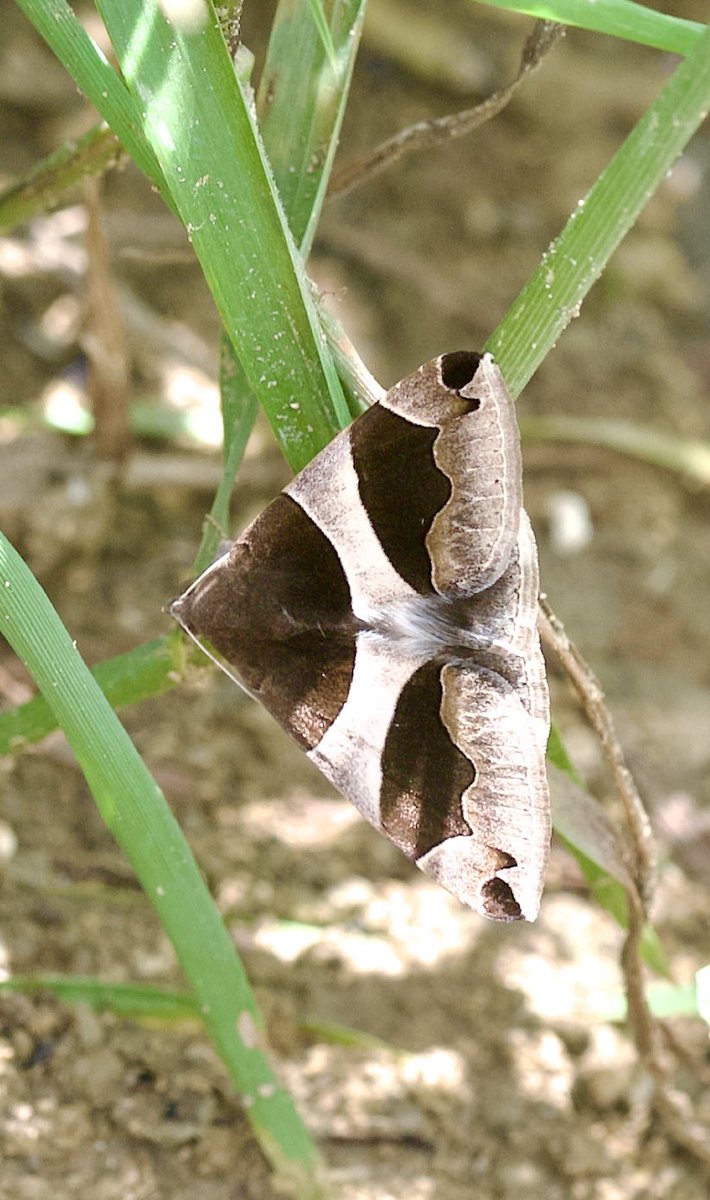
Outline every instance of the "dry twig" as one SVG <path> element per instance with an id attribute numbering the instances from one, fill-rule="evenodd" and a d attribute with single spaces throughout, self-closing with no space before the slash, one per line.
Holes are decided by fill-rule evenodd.
<path id="1" fill-rule="evenodd" d="M 518 73 L 511 83 L 474 107 L 441 117 L 418 122 L 383 142 L 358 160 L 333 174 L 328 190 L 329 197 L 345 194 L 391 166 L 407 153 L 431 149 L 444 142 L 464 136 L 498 114 L 510 101 L 524 80 L 537 69 L 548 52 L 564 34 L 564 27 L 549 21 L 537 21 L 525 44 Z"/>
<path id="2" fill-rule="evenodd" d="M 622 750 L 598 679 L 568 636 L 545 596 L 541 596 L 538 614 L 538 625 L 543 641 L 554 652 L 573 685 L 588 718 L 598 737 L 607 764 L 615 783 L 625 811 L 631 851 L 630 875 L 633 882 L 626 890 L 628 905 L 628 928 L 621 959 L 631 1031 L 641 1064 L 650 1076 L 653 1086 L 652 1106 L 672 1139 L 706 1165 L 710 1166 L 710 1137 L 699 1123 L 693 1121 L 686 1098 L 672 1090 L 660 1053 L 659 1027 L 648 1005 L 644 987 L 641 958 L 641 943 L 647 919 L 647 908 L 654 872 L 650 823 Z"/>
<path id="3" fill-rule="evenodd" d="M 130 432 L 128 419 L 129 375 L 123 320 L 117 300 L 107 245 L 101 223 L 99 194 L 100 182 L 96 179 L 88 179 L 83 183 L 87 218 L 86 243 L 87 249 L 86 306 L 85 330 L 82 340 L 89 364 L 89 390 L 95 421 L 94 436 L 98 457 L 119 463 L 126 457 L 130 443 Z"/>
<path id="4" fill-rule="evenodd" d="M 599 739 L 604 756 L 624 807 L 632 851 L 631 874 L 645 909 L 650 899 L 655 868 L 650 822 L 629 769 L 598 679 L 575 645 L 568 637 L 561 622 L 550 607 L 546 596 L 540 598 L 538 624 L 543 641 L 553 649 L 575 689 L 587 716 Z"/>

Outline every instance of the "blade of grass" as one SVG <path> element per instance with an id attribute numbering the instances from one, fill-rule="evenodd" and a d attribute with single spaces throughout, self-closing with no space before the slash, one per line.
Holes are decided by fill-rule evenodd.
<path id="1" fill-rule="evenodd" d="M 223 446 L 223 473 L 210 510 L 205 519 L 202 540 L 193 564 L 193 572 L 196 577 L 214 560 L 220 542 L 229 537 L 230 519 L 230 504 L 235 478 L 257 415 L 258 402 L 246 379 L 233 347 L 227 336 L 223 332 L 220 348 L 220 395 L 224 435 Z"/>
<path id="2" fill-rule="evenodd" d="M 163 694 L 173 689 L 182 677 L 191 652 L 177 632 L 167 637 L 158 638 L 97 665 L 91 673 L 113 709 Z M 14 709 L 0 714 L 0 754 L 15 752 L 41 740 L 58 727 L 56 713 L 43 695 L 39 695 Z"/>
<path id="3" fill-rule="evenodd" d="M 305 10 L 311 6 L 309 0 L 279 4 L 273 27 L 257 97 L 259 124 L 290 227 L 305 259 L 308 255 L 323 203 L 337 144 L 365 11 L 365 0 L 337 0 L 332 9 L 329 33 L 332 55 L 325 52 L 323 40 Z"/>
<path id="4" fill-rule="evenodd" d="M 331 17 L 334 33 L 328 28 L 329 62 L 336 62 L 327 79 L 327 103 L 323 105 L 323 51 L 325 44 L 321 31 L 313 25 L 311 0 L 282 0 L 277 10 L 269 42 L 267 61 L 256 103 L 261 134 L 288 224 L 304 258 L 304 237 L 317 225 L 336 148 L 362 26 L 366 0 L 336 0 Z M 225 338 L 221 348 L 221 392 L 224 435 L 224 470 L 195 562 L 196 575 L 213 559 L 220 536 L 227 535 L 231 489 L 258 410 L 243 369 Z"/>
<path id="5" fill-rule="evenodd" d="M 479 3 L 604 34 L 632 41 L 665 51 L 684 55 L 690 52 L 705 27 L 701 24 L 659 12 L 630 0 L 475 0 Z"/>
<path id="6" fill-rule="evenodd" d="M 572 216 L 485 346 L 494 353 L 514 397 L 518 395 L 571 319 L 578 314 L 581 303 L 612 254 L 709 111 L 710 101 L 710 28 L 706 28 L 650 108 L 642 118 Z"/>
<path id="7" fill-rule="evenodd" d="M 101 114 L 139 167 L 170 202 L 170 196 L 156 157 L 141 132 L 140 112 L 125 85 L 99 48 L 89 36 L 65 0 L 16 0 L 19 6 L 74 79 L 79 88 Z"/>
<path id="8" fill-rule="evenodd" d="M 552 814 L 555 833 L 570 854 L 577 862 L 590 892 L 600 906 L 613 917 L 620 928 L 627 930 L 629 926 L 629 905 L 628 896 L 625 886 L 591 857 L 583 852 L 571 837 L 566 837 L 560 826 L 564 823 L 559 820 L 559 815 Z M 640 949 L 641 957 L 648 967 L 664 978 L 668 978 L 670 973 L 667 957 L 653 925 L 647 924 L 644 929 Z"/>
<path id="9" fill-rule="evenodd" d="M 553 721 L 551 728 L 546 751 L 547 760 L 562 771 L 566 775 L 577 785 L 584 788 L 584 780 L 577 770 L 567 751 L 563 740 L 558 728 Z"/>
<path id="10" fill-rule="evenodd" d="M 103 125 L 97 125 L 80 139 L 66 144 L 40 162 L 25 176 L 0 193 L 0 234 L 7 232 L 22 222 L 61 203 L 69 190 L 85 177 L 96 176 L 108 170 L 118 162 L 122 153 L 121 145 L 114 133 Z"/>
<path id="11" fill-rule="evenodd" d="M 299 469 L 349 420 L 338 378 L 318 324 L 302 264 L 290 239 L 267 163 L 259 143 L 254 123 L 213 13 L 199 33 L 180 32 L 166 20 L 156 0 L 102 0 L 99 6 L 126 80 L 141 104 L 144 131 L 151 143 L 252 390 L 257 395 L 290 462 Z M 308 410 L 307 424 L 298 418 L 301 407 Z"/>
<path id="12" fill-rule="evenodd" d="M 106 982 L 93 977 L 44 975 L 17 975 L 0 981 L 0 992 L 30 994 L 49 993 L 69 1004 L 85 1004 L 97 1011 L 109 1011 L 123 1017 L 163 1024 L 202 1020 L 198 1005 L 190 994 L 144 984 Z M 396 1054 L 406 1054 L 403 1050 L 359 1029 L 337 1023 L 305 1018 L 298 1021 L 300 1030 L 319 1042 L 362 1050 L 382 1050 Z"/>
<path id="13" fill-rule="evenodd" d="M 697 1010 L 702 1019 L 708 1024 L 710 1024 L 710 965 L 707 964 L 697 970 L 695 974 L 695 989 Z"/>
<path id="14" fill-rule="evenodd" d="M 680 1017 L 700 1017 L 697 988 L 695 982 L 679 985 L 666 981 L 660 980 L 649 983 L 646 994 L 650 1010 L 657 1019 L 664 1020 Z M 625 1023 L 628 1018 L 628 1007 L 626 998 L 621 991 L 614 991 L 601 998 L 597 1011 L 600 1018 L 611 1023 Z"/>
<path id="15" fill-rule="evenodd" d="M 201 1020 L 198 1007 L 190 994 L 144 984 L 109 983 L 92 977 L 44 975 L 17 975 L 0 981 L 0 994 L 35 994 L 48 993 L 69 1004 L 85 1004 L 97 1011 L 109 1011 L 121 1017 L 162 1024 L 176 1024 Z M 406 1051 L 364 1031 L 337 1023 L 322 1021 L 317 1018 L 305 1018 L 299 1021 L 299 1028 L 319 1042 L 367 1051 L 371 1050 L 406 1055 Z M 665 980 L 651 981 L 647 989 L 647 998 L 653 1014 L 659 1019 L 700 1016 L 697 984 L 693 981 L 679 985 Z M 594 1015 L 597 1020 L 623 1024 L 627 1018 L 626 998 L 621 990 L 615 990 L 602 997 Z"/>
<path id="16" fill-rule="evenodd" d="M 328 58 L 332 70 L 336 70 L 335 51 L 330 30 L 323 8 L 321 0 L 308 0 L 308 4 L 312 15 L 314 25 L 316 29 L 324 51 Z"/>
<path id="17" fill-rule="evenodd" d="M 91 977 L 44 975 L 16 975 L 0 982 L 0 994 L 12 992 L 27 994 L 50 993 L 64 1002 L 72 1004 L 85 1004 L 98 1011 L 111 1011 L 123 1017 L 140 1019 L 144 1018 L 164 1022 L 178 1022 L 188 1020 L 202 1020 L 199 1006 L 190 993 L 166 989 L 144 984 L 123 983 L 118 981 L 108 982 Z"/>
<path id="18" fill-rule="evenodd" d="M 0 629 L 33 676 L 69 740 L 107 826 L 127 854 L 173 945 L 199 1002 L 202 1017 L 244 1100 L 247 1114 L 263 1148 L 278 1173 L 303 1197 L 321 1195 L 316 1179 L 320 1160 L 288 1093 L 281 1087 L 261 1046 L 262 1019 L 238 957 L 183 836 L 160 791 L 65 630 L 45 593 L 7 539 L 0 533 Z"/>

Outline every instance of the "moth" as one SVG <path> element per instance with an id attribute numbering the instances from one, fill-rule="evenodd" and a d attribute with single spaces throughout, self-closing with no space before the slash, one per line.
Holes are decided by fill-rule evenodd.
<path id="1" fill-rule="evenodd" d="M 513 403 L 491 354 L 460 352 L 440 355 L 401 381 L 332 441 L 168 609 L 184 630 L 295 738 L 326 777 L 413 862 L 477 912 L 496 920 L 534 919 L 538 912 L 551 832 L 545 754 L 549 728 L 549 699 L 536 619 L 539 584 L 536 544 L 522 501 L 520 440 Z"/>

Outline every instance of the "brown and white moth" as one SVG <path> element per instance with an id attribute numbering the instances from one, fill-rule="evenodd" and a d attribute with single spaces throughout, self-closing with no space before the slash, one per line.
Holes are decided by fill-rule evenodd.
<path id="1" fill-rule="evenodd" d="M 439 356 L 403 380 L 331 442 L 169 609 L 188 634 L 293 735 L 324 775 L 414 862 L 477 912 L 496 920 L 534 919 L 538 912 L 550 835 L 549 800 L 545 767 L 550 705 L 537 629 L 538 569 L 535 541 L 522 501 L 520 442 L 513 403 L 492 356 L 461 352 Z"/>

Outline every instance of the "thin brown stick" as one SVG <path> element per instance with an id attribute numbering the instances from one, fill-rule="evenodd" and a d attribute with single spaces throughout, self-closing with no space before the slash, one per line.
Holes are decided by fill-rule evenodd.
<path id="1" fill-rule="evenodd" d="M 553 650 L 573 684 L 587 716 L 599 739 L 604 756 L 624 807 L 632 849 L 631 873 L 645 909 L 650 898 L 655 869 L 650 822 L 632 775 L 629 769 L 598 679 L 575 645 L 569 639 L 562 624 L 552 610 L 546 597 L 541 595 L 538 613 L 538 626 L 543 639 Z"/>
<path id="2" fill-rule="evenodd" d="M 98 179 L 87 179 L 83 185 L 87 215 L 86 243 L 87 247 L 86 312 L 85 329 L 82 341 L 89 364 L 89 392 L 95 420 L 94 436 L 98 457 L 118 463 L 122 462 L 128 451 L 131 438 L 128 419 L 129 375 L 123 319 L 117 300 L 108 249 L 101 222 Z"/>
<path id="3" fill-rule="evenodd" d="M 641 943 L 647 920 L 647 904 L 654 872 L 650 824 L 634 781 L 627 765 L 598 679 L 568 636 L 545 596 L 541 596 L 538 614 L 538 626 L 543 640 L 555 653 L 573 685 L 589 720 L 596 733 L 625 810 L 632 849 L 631 876 L 635 883 L 625 889 L 628 903 L 628 929 L 621 957 L 628 1011 L 629 1028 L 642 1066 L 648 1072 L 653 1084 L 652 1106 L 671 1138 L 705 1165 L 710 1166 L 710 1136 L 700 1123 L 693 1121 L 687 1098 L 673 1091 L 668 1081 L 668 1072 L 661 1059 L 660 1027 L 649 1007 L 644 986 L 641 957 Z"/>
<path id="4" fill-rule="evenodd" d="M 564 34 L 564 27 L 549 21 L 537 21 L 525 44 L 518 73 L 511 83 L 474 107 L 438 118 L 433 118 L 416 123 L 383 142 L 353 163 L 333 174 L 328 189 L 329 197 L 345 194 L 391 166 L 409 152 L 431 149 L 444 142 L 464 136 L 498 114 L 510 101 L 524 80 L 539 67 L 544 57 Z"/>
<path id="5" fill-rule="evenodd" d="M 628 904 L 628 929 L 621 956 L 621 962 L 627 1000 L 629 1026 L 641 1063 L 657 1081 L 661 1073 L 658 1063 L 658 1028 L 646 998 L 641 962 L 641 944 L 646 921 L 646 912 L 635 887 L 626 888 Z"/>
<path id="6" fill-rule="evenodd" d="M 629 926 L 622 953 L 621 962 L 626 992 L 630 1027 L 640 1061 L 652 1080 L 653 1090 L 651 1104 L 667 1133 L 677 1145 L 682 1147 L 705 1165 L 710 1167 L 710 1133 L 699 1122 L 694 1121 L 689 1098 L 673 1089 L 669 1080 L 669 1072 L 661 1058 L 660 1024 L 653 1016 L 647 1001 L 643 983 L 640 949 L 646 918 L 645 910 L 635 889 L 627 889 Z"/>

